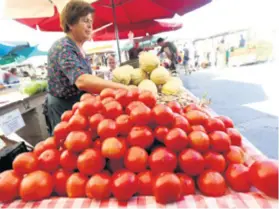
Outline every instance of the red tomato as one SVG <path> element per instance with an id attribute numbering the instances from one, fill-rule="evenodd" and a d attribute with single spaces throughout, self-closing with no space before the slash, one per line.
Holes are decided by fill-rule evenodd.
<path id="1" fill-rule="evenodd" d="M 116 101 L 112 101 L 107 103 L 104 105 L 104 116 L 107 118 L 114 119 L 121 115 L 123 112 L 122 107 L 120 103 Z"/>
<path id="2" fill-rule="evenodd" d="M 24 152 L 26 153 L 22 153 L 18 155 L 17 155 L 12 164 L 12 166 L 15 172 L 20 175 L 23 175 L 34 171 L 37 170 L 38 166 L 38 160 L 36 155 L 30 152 Z"/>
<path id="3" fill-rule="evenodd" d="M 205 133 L 207 133 L 204 127 L 205 126 L 199 125 L 194 125 L 192 126 L 191 127 L 192 131 L 201 131 Z"/>
<path id="4" fill-rule="evenodd" d="M 17 198 L 18 196 L 18 192 L 21 180 L 22 180 L 22 177 L 17 174 L 12 170 L 7 170 L 0 173 L 0 202 L 10 202 Z"/>
<path id="5" fill-rule="evenodd" d="M 130 119 L 130 116 L 128 115 L 121 115 L 117 117 L 115 123 L 116 121 L 116 125 L 118 132 L 119 130 L 119 134 L 123 136 L 127 136 L 132 128 L 132 123 Z"/>
<path id="6" fill-rule="evenodd" d="M 163 126 L 157 126 L 157 127 L 154 131 L 154 135 L 157 140 L 163 143 L 166 135 L 168 134 L 169 130 L 167 127 Z"/>
<path id="7" fill-rule="evenodd" d="M 72 117 L 69 121 L 69 129 L 72 131 L 79 131 L 84 130 L 88 128 L 88 124 L 89 124 L 87 117 L 82 115 L 77 114 L 77 115 L 72 116 Z"/>
<path id="8" fill-rule="evenodd" d="M 131 110 L 130 115 L 131 122 L 136 125 L 146 125 L 150 123 L 152 118 L 151 115 L 151 109 L 144 105 L 140 105 Z"/>
<path id="9" fill-rule="evenodd" d="M 100 102 L 104 105 L 112 101 L 114 101 L 116 100 L 112 97 L 107 97 L 105 98 Z"/>
<path id="10" fill-rule="evenodd" d="M 126 114 L 130 115 L 131 111 L 135 108 L 139 106 L 145 106 L 145 104 L 139 101 L 134 101 L 129 104 L 127 106 L 125 110 Z"/>
<path id="11" fill-rule="evenodd" d="M 93 148 L 97 150 L 101 150 L 102 142 L 103 141 L 99 138 L 97 139 L 93 142 Z"/>
<path id="12" fill-rule="evenodd" d="M 157 149 L 153 150 L 149 157 L 149 164 L 151 171 L 155 174 L 157 174 L 163 172 L 173 172 L 177 166 L 177 159 L 176 154 L 166 148 L 162 147 L 159 148 L 155 148 Z"/>
<path id="13" fill-rule="evenodd" d="M 47 149 L 55 149 L 59 148 L 59 143 L 56 142 L 59 141 L 54 138 L 56 137 L 48 137 L 44 142 L 44 147 Z"/>
<path id="14" fill-rule="evenodd" d="M 204 195 L 209 196 L 216 197 L 224 195 L 226 191 L 227 187 L 225 180 L 221 174 L 215 171 L 210 170 L 206 170 L 198 177 L 197 184 L 200 190 Z"/>
<path id="15" fill-rule="evenodd" d="M 192 104 L 188 104 L 185 108 L 184 106 L 183 112 L 186 113 L 192 110 L 202 110 L 202 108 L 198 105 L 194 103 L 190 103 Z"/>
<path id="16" fill-rule="evenodd" d="M 84 93 L 80 98 L 80 100 L 81 102 L 86 100 L 89 99 L 94 98 L 94 96 L 92 94 L 88 93 Z"/>
<path id="17" fill-rule="evenodd" d="M 95 131 L 96 131 L 98 126 L 100 122 L 104 120 L 105 118 L 102 114 L 98 113 L 94 114 L 94 115 L 90 117 L 89 122 L 90 128 Z"/>
<path id="18" fill-rule="evenodd" d="M 153 192 L 152 191 L 152 187 L 153 177 L 151 171 L 146 171 L 142 172 L 137 175 L 138 183 L 138 194 L 144 196 L 152 196 Z"/>
<path id="19" fill-rule="evenodd" d="M 208 169 L 216 171 L 222 173 L 225 171 L 226 166 L 226 162 L 224 156 L 220 154 L 215 152 L 210 151 L 206 153 L 205 153 L 203 157 L 204 157 L 205 163 L 205 169 Z"/>
<path id="20" fill-rule="evenodd" d="M 107 138 L 103 141 L 101 149 L 101 152 L 104 157 L 111 159 L 118 159 L 123 158 L 125 154 L 127 149 L 125 141 L 118 138 L 112 137 L 108 138 Z"/>
<path id="21" fill-rule="evenodd" d="M 55 126 L 53 133 L 54 133 L 54 138 L 55 136 L 56 140 L 60 141 L 61 140 L 65 140 L 70 131 L 68 122 L 63 121 L 59 123 Z"/>
<path id="22" fill-rule="evenodd" d="M 71 173 L 62 169 L 58 169 L 53 175 L 54 191 L 57 195 L 62 196 L 66 196 L 66 183 L 71 174 Z"/>
<path id="23" fill-rule="evenodd" d="M 185 116 L 186 118 L 191 125 L 202 125 L 206 124 L 206 123 L 209 118 L 205 113 L 199 110 L 191 110 L 189 111 L 185 114 Z"/>
<path id="24" fill-rule="evenodd" d="M 103 99 L 107 97 L 113 97 L 114 99 L 115 95 L 115 90 L 110 88 L 105 88 L 107 89 L 103 89 L 100 94 L 101 99 Z"/>
<path id="25" fill-rule="evenodd" d="M 247 167 L 242 164 L 230 164 L 225 173 L 225 177 L 228 183 L 232 189 L 238 192 L 249 192 L 250 190 L 251 184 L 249 178 L 249 171 L 248 167 Z"/>
<path id="26" fill-rule="evenodd" d="M 90 136 L 87 132 L 83 131 L 72 131 L 67 137 L 64 144 L 67 150 L 71 151 L 72 152 L 81 152 L 87 148 L 89 148 L 92 142 L 91 141 Z"/>
<path id="27" fill-rule="evenodd" d="M 49 172 L 53 172 L 58 169 L 59 165 L 60 154 L 58 150 L 53 149 L 49 149 L 41 153 L 41 154 L 38 158 L 38 165 L 40 169 Z"/>
<path id="28" fill-rule="evenodd" d="M 133 99 L 134 96 L 132 92 L 125 89 L 120 89 L 118 90 L 117 91 L 115 96 L 115 100 L 119 102 L 122 106 L 122 107 L 126 107 L 129 103 L 133 101 L 134 97 Z"/>
<path id="29" fill-rule="evenodd" d="M 169 107 L 162 104 L 157 104 L 152 110 L 151 115 L 152 113 L 152 118 L 154 118 L 155 122 L 159 125 L 166 126 L 170 126 L 174 123 L 174 119 L 175 119 L 172 111 Z"/>
<path id="30" fill-rule="evenodd" d="M 68 179 L 66 183 L 66 189 L 68 197 L 73 198 L 85 197 L 85 190 L 88 179 L 88 177 L 80 173 L 73 173 Z"/>
<path id="31" fill-rule="evenodd" d="M 146 151 L 143 148 L 134 146 L 134 147 L 129 148 L 129 149 L 126 154 L 124 160 L 125 167 L 129 170 L 136 173 L 141 172 L 146 170 L 148 162 L 148 155 Z"/>
<path id="32" fill-rule="evenodd" d="M 132 88 L 128 90 L 131 94 L 132 95 L 131 98 L 132 96 L 132 101 L 137 101 L 139 97 L 140 92 L 138 88 Z"/>
<path id="33" fill-rule="evenodd" d="M 245 158 L 243 150 L 240 147 L 236 146 L 230 146 L 230 150 L 226 153 L 224 155 L 226 160 L 228 164 L 243 164 L 245 159 L 244 160 L 244 156 Z"/>
<path id="34" fill-rule="evenodd" d="M 72 107 L 73 114 L 74 113 L 79 109 L 79 106 L 80 102 L 76 102 Z"/>
<path id="35" fill-rule="evenodd" d="M 222 120 L 223 124 L 224 122 L 225 128 L 233 128 L 234 126 L 232 119 L 228 118 L 230 117 L 224 116 L 217 116 L 219 117 L 215 117 L 217 118 L 221 120 Z"/>
<path id="36" fill-rule="evenodd" d="M 209 118 L 206 123 L 205 126 L 205 128 L 208 134 L 209 133 L 216 131 L 225 131 L 226 129 L 224 123 L 223 124 L 222 120 L 215 118 Z"/>
<path id="37" fill-rule="evenodd" d="M 193 179 L 193 178 L 190 177 L 183 173 L 178 173 L 177 175 L 179 178 L 181 182 L 182 190 L 182 195 L 186 195 L 195 194 L 195 183 Z"/>
<path id="38" fill-rule="evenodd" d="M 271 197 L 279 199 L 278 198 L 278 177 L 279 163 L 277 160 L 273 160 L 267 159 L 268 160 L 263 160 L 254 162 L 250 167 L 249 172 L 249 178 L 253 186 L 254 186 L 261 191 L 267 195 Z"/>
<path id="39" fill-rule="evenodd" d="M 97 113 L 98 109 L 95 109 L 95 105 L 93 104 L 97 101 L 93 98 L 85 100 L 81 102 L 80 101 L 79 108 L 79 113 L 82 115 L 89 117 Z"/>
<path id="40" fill-rule="evenodd" d="M 212 150 L 213 150 L 217 152 L 225 152 L 229 151 L 231 143 L 229 136 L 224 132 L 220 131 L 215 131 L 209 134 L 209 136 Z"/>
<path id="41" fill-rule="evenodd" d="M 145 91 L 147 90 L 143 91 L 139 94 L 138 101 L 142 102 L 143 103 L 150 108 L 152 108 L 156 105 L 157 101 L 155 95 L 150 91 Z"/>
<path id="42" fill-rule="evenodd" d="M 146 148 L 150 147 L 153 143 L 154 141 L 154 137 L 152 131 L 149 127 L 145 126 L 134 126 L 131 130 L 128 136 L 127 140 L 129 144 L 129 145 L 134 146 L 138 146 L 145 149 Z"/>
<path id="43" fill-rule="evenodd" d="M 137 192 L 138 188 L 138 184 L 137 179 L 135 174 L 129 171 L 127 171 L 123 170 L 125 171 L 120 171 L 116 173 L 112 176 L 112 187 L 111 189 L 114 196 L 117 200 L 122 201 L 126 201 L 128 200 Z"/>
<path id="44" fill-rule="evenodd" d="M 210 145 L 210 140 L 207 134 L 201 131 L 194 131 L 190 133 L 188 137 L 189 139 L 191 149 L 192 148 L 200 152 L 204 152 L 208 150 Z"/>
<path id="45" fill-rule="evenodd" d="M 165 204 L 174 202 L 179 200 L 182 194 L 182 187 L 181 182 L 177 175 L 167 172 L 163 172 L 165 173 L 161 173 L 156 179 L 153 186 L 153 191 L 155 198 L 158 203 Z"/>
<path id="46" fill-rule="evenodd" d="M 123 158 L 119 158 L 121 159 L 109 159 L 108 162 L 108 167 L 111 172 L 114 173 L 116 172 L 124 169 L 124 162 Z"/>
<path id="47" fill-rule="evenodd" d="M 68 110 L 64 112 L 61 117 L 61 121 L 63 121 L 68 122 L 74 114 L 72 110 Z"/>
<path id="48" fill-rule="evenodd" d="M 100 172 L 104 169 L 105 165 L 105 160 L 102 156 L 100 151 L 93 149 L 89 148 L 85 150 L 78 156 L 77 165 L 77 167 L 80 173 L 84 174 L 85 175 L 92 175 L 96 173 Z"/>
<path id="49" fill-rule="evenodd" d="M 117 136 L 118 132 L 117 127 L 115 121 L 114 121 L 111 119 L 105 119 L 103 120 L 99 123 L 97 128 L 97 132 L 100 137 L 104 139 L 109 137 L 113 137 Z"/>
<path id="50" fill-rule="evenodd" d="M 227 127 L 226 132 L 229 136 L 231 140 L 231 144 L 237 146 L 242 146 L 242 137 L 238 130 L 234 128 L 228 128 Z"/>
<path id="51" fill-rule="evenodd" d="M 44 171 L 38 170 L 33 172 L 26 175 L 21 182 L 20 186 L 19 191 L 20 196 L 23 201 L 37 201 L 41 200 L 46 199 L 50 196 L 53 190 L 53 180 L 51 175 Z"/>
<path id="52" fill-rule="evenodd" d="M 86 185 L 85 191 L 87 197 L 92 198 L 99 200 L 109 199 L 111 192 L 111 178 L 109 175 L 102 173 L 99 174 L 96 174 L 91 177 L 88 181 Z"/>
<path id="53" fill-rule="evenodd" d="M 173 127 L 182 129 L 184 131 L 188 134 L 192 131 L 191 125 L 190 124 L 186 118 L 180 115 L 177 115 L 174 120 L 174 122 Z"/>
<path id="54" fill-rule="evenodd" d="M 44 141 L 41 141 L 35 145 L 33 152 L 37 157 L 44 151 L 46 150 L 44 145 Z"/>
<path id="55" fill-rule="evenodd" d="M 68 171 L 72 171 L 76 169 L 77 167 L 77 160 L 78 156 L 75 154 L 67 150 L 65 150 L 61 153 L 60 158 L 60 163 L 61 167 Z"/>
<path id="56" fill-rule="evenodd" d="M 205 165 L 204 159 L 202 155 L 198 152 L 192 149 L 186 149 L 180 153 L 179 158 L 179 164 L 180 168 L 184 171 L 184 173 L 190 176 L 196 176 L 202 173 L 204 169 Z"/>
<path id="57" fill-rule="evenodd" d="M 175 101 L 172 101 L 168 102 L 167 106 L 171 108 L 174 113 L 181 113 L 182 109 L 181 105 L 177 102 Z"/>
<path id="58" fill-rule="evenodd" d="M 174 128 L 170 130 L 166 136 L 164 142 L 167 148 L 168 148 L 173 151 L 182 151 L 188 144 L 188 139 L 187 135 L 182 129 L 178 128 Z"/>

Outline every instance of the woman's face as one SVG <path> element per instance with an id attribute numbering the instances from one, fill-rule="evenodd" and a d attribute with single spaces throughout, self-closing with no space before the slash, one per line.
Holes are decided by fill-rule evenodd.
<path id="1" fill-rule="evenodd" d="M 93 15 L 91 14 L 87 14 L 89 15 L 80 18 L 78 22 L 79 23 L 73 24 L 75 25 L 70 26 L 71 32 L 74 36 L 75 37 L 80 41 L 86 41 L 91 40 L 93 31 Z"/>

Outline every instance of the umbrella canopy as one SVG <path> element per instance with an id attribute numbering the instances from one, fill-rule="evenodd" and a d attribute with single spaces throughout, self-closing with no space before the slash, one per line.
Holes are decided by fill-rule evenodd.
<path id="1" fill-rule="evenodd" d="M 13 50 L 23 47 L 29 47 L 29 43 L 25 42 L 0 42 L 0 56 L 4 56 L 8 54 Z"/>
<path id="2" fill-rule="evenodd" d="M 147 21 L 139 23 L 123 25 L 118 25 L 119 39 L 127 39 L 128 37 L 129 32 L 133 32 L 134 36 L 135 37 L 139 37 L 143 36 L 156 34 L 158 33 L 176 30 L 182 28 L 182 24 L 171 23 L 156 21 L 151 20 L 153 21 Z M 97 32 L 93 34 L 93 39 L 94 41 L 98 41 L 115 40 L 116 38 L 114 30 L 114 25 L 112 25 L 108 27 L 98 31 Z"/>

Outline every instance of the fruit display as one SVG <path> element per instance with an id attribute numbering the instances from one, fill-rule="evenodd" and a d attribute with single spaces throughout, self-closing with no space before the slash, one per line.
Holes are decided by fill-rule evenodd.
<path id="1" fill-rule="evenodd" d="M 47 87 L 47 81 L 32 81 L 32 82 L 27 84 L 27 85 L 22 86 L 21 91 L 21 92 L 30 96 L 46 91 Z"/>
<path id="2" fill-rule="evenodd" d="M 193 103 L 183 106 L 174 101 L 163 104 L 159 102 L 151 91 L 141 91 L 136 88 L 125 90 L 104 89 L 99 95 L 84 94 L 78 103 L 74 104 L 71 110 L 65 111 L 61 117 L 61 122 L 54 128 L 54 136 L 38 143 L 32 152 L 19 154 L 13 161 L 13 170 L 4 171 L 0 175 L 0 202 L 8 202 L 20 197 L 24 201 L 34 201 L 46 199 L 52 196 L 75 198 L 85 197 L 99 200 L 103 200 L 113 196 L 120 201 L 127 201 L 136 195 L 141 196 L 153 196 L 158 203 L 166 204 L 178 201 L 184 196 L 199 193 L 211 197 L 217 197 L 225 195 L 230 188 L 238 192 L 249 192 L 253 186 L 268 196 L 278 199 L 278 161 L 270 160 L 257 160 L 250 165 L 245 163 L 246 153 L 243 148 L 241 135 L 235 127 L 231 119 L 224 116 L 213 116 L 200 105 Z"/>

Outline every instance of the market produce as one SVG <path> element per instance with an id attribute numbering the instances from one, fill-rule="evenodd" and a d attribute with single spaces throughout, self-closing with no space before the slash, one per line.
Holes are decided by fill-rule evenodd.
<path id="1" fill-rule="evenodd" d="M 26 94 L 30 96 L 34 95 L 38 93 L 46 91 L 47 87 L 47 81 L 32 81 L 32 82 L 28 84 L 23 86 L 21 90 L 24 94 Z"/>
<path id="2" fill-rule="evenodd" d="M 144 71 L 148 73 L 151 73 L 154 69 L 158 67 L 160 63 L 159 57 L 155 54 L 151 52 L 141 52 L 139 56 L 139 62 L 140 68 Z"/>
<path id="3" fill-rule="evenodd" d="M 141 90 L 145 90 L 150 91 L 155 94 L 157 94 L 158 90 L 156 85 L 153 81 L 146 79 L 142 81 L 141 81 L 139 85 L 138 86 L 139 89 Z"/>
<path id="4" fill-rule="evenodd" d="M 113 70 L 112 74 L 113 76 L 112 80 L 116 82 L 121 83 L 127 85 L 130 83 L 131 79 L 131 72 L 134 70 L 132 66 L 128 65 L 124 65 L 124 66 L 119 67 L 114 70 Z"/>
<path id="5" fill-rule="evenodd" d="M 159 67 L 152 71 L 150 75 L 150 79 L 157 85 L 161 85 L 166 83 L 168 80 L 170 76 L 170 74 L 168 70 L 166 68 L 159 66 Z"/>
<path id="6" fill-rule="evenodd" d="M 33 152 L 24 153 L 17 156 L 13 163 L 13 170 L 4 171 L 0 175 L 0 202 L 12 201 L 18 197 L 26 201 L 34 201 L 48 198 L 52 195 L 63 196 L 71 198 L 87 197 L 102 200 L 113 196 L 120 201 L 127 201 L 135 195 L 153 195 L 158 203 L 165 204 L 180 200 L 183 195 L 195 194 L 198 189 L 202 195 L 215 197 L 225 195 L 229 187 L 237 192 L 249 192 L 253 186 L 270 197 L 278 198 L 278 161 L 268 159 L 256 161 L 250 166 L 245 163 L 246 153 L 242 146 L 242 137 L 234 127 L 232 120 L 224 116 L 214 117 L 202 106 L 192 103 L 184 106 L 175 101 L 164 104 L 157 100 L 155 94 L 148 90 L 141 91 L 133 88 L 128 90 L 121 90 L 105 89 L 98 95 L 83 95 L 81 101 L 73 105 L 72 110 L 65 111 L 61 118 L 61 122 L 55 127 L 54 136 L 50 137 L 36 145 Z"/>
<path id="7" fill-rule="evenodd" d="M 180 90 L 181 92 L 182 86 L 179 82 L 173 81 L 167 81 L 162 87 L 162 88 L 161 92 L 166 95 L 175 95 L 179 94 Z"/>
<path id="8" fill-rule="evenodd" d="M 131 84 L 136 85 L 137 85 L 143 80 L 148 78 L 147 73 L 142 70 L 143 69 L 137 68 L 131 71 Z"/>

